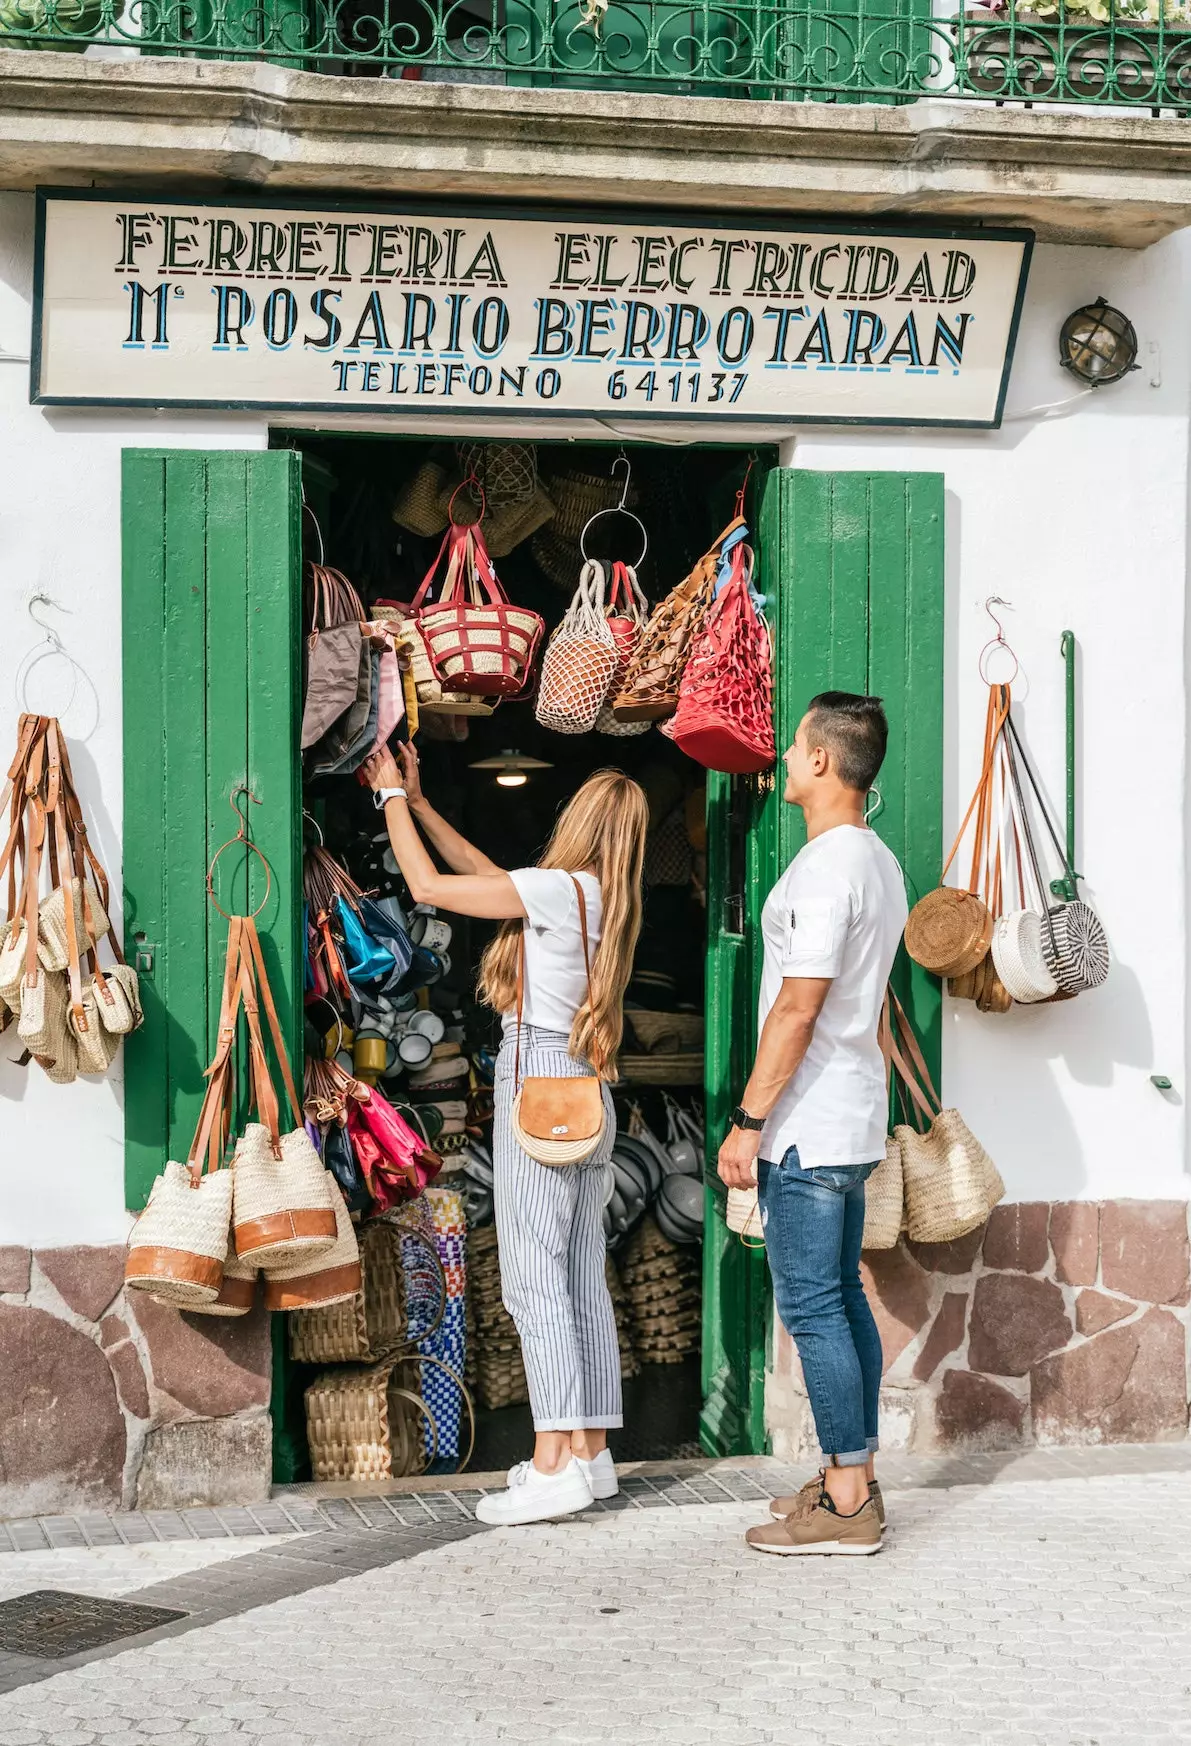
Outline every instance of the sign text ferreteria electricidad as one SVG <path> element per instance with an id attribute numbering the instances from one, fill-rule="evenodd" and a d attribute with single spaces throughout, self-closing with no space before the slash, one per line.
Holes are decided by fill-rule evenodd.
<path id="1" fill-rule="evenodd" d="M 41 198 L 33 395 L 39 401 L 329 410 L 678 417 L 995 425 L 1000 416 L 1030 252 L 1029 233 L 1000 231 L 896 233 L 882 228 L 666 216 L 524 211 L 388 211 L 149 199 L 55 192 Z"/>

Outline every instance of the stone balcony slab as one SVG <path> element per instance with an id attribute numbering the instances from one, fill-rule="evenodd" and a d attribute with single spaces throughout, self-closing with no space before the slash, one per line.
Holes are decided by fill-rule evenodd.
<path id="1" fill-rule="evenodd" d="M 637 92 L 518 89 L 312 74 L 266 64 L 137 57 L 118 60 L 0 49 L 0 188 L 29 189 L 40 184 L 159 188 L 389 200 L 453 196 L 922 221 L 1028 224 L 1043 241 L 1143 247 L 1191 222 L 1191 128 L 1183 119 L 1089 108 L 1078 112 L 938 98 L 902 106 L 750 101 Z"/>

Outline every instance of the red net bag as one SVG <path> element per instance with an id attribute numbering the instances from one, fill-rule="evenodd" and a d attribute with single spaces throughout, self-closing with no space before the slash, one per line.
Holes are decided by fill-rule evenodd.
<path id="1" fill-rule="evenodd" d="M 750 591 L 753 562 L 752 550 L 741 541 L 732 548 L 730 576 L 709 607 L 683 674 L 676 713 L 660 729 L 686 754 L 708 769 L 729 773 L 755 773 L 770 767 L 777 758 L 772 714 L 773 700 L 772 649 L 767 625 L 754 606 Z"/>

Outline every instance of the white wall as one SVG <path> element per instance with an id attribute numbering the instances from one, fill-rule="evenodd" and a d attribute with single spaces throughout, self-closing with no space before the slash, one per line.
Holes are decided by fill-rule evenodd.
<path id="1" fill-rule="evenodd" d="M 948 528 L 947 822 L 954 828 L 974 780 L 985 707 L 975 664 L 989 627 L 980 604 L 992 592 L 1014 602 L 1006 621 L 1024 669 L 1018 688 L 1025 734 L 1061 810 L 1063 774 L 1063 696 L 1058 634 L 1069 625 L 1080 639 L 1081 869 L 1108 928 L 1116 962 L 1107 988 L 1074 1003 L 993 1017 L 947 1003 L 944 1088 L 997 1158 L 1013 1200 L 1185 1195 L 1184 602 L 1191 370 L 1183 315 L 1191 288 L 1191 233 L 1144 252 L 1042 248 L 1036 253 L 1005 426 L 1000 433 L 800 432 L 791 450 L 796 466 L 941 470 L 946 475 Z M 0 750 L 12 741 L 20 707 L 62 714 L 95 844 L 118 888 L 121 790 L 119 472 L 123 446 L 261 447 L 268 438 L 261 420 L 193 414 L 87 414 L 29 407 L 25 366 L 0 360 Z M 103 1243 L 124 1237 L 120 1079 L 61 1088 L 3 1058 L 14 1044 L 0 1037 L 0 1243 Z M 1073 396 L 1078 385 L 1055 364 L 1058 325 L 1072 308 L 1102 291 L 1135 319 L 1145 372 L 1041 417 L 1029 409 Z M 0 194 L 0 351 L 28 356 L 33 199 Z M 79 668 L 77 688 L 61 660 L 39 662 L 18 699 L 21 663 L 41 637 L 24 604 L 40 588 L 70 610 L 51 616 Z M 1148 341 L 1159 342 L 1161 386 L 1152 388 Z M 1148 1083 L 1160 1071 L 1177 1087 L 1165 1097 Z"/>
<path id="2" fill-rule="evenodd" d="M 1191 274 L 1191 232 L 1143 252 L 1045 247 L 1036 251 L 1003 429 L 996 433 L 799 433 L 786 462 L 806 468 L 934 469 L 945 473 L 947 529 L 946 833 L 949 845 L 977 777 L 986 695 L 976 669 L 981 646 L 994 631 L 981 606 L 995 592 L 1014 604 L 1003 620 L 1023 667 L 1015 689 L 1026 742 L 1062 817 L 1065 773 L 1061 630 L 1073 628 L 1079 644 L 1079 870 L 1108 930 L 1115 962 L 1103 990 L 1057 1005 L 982 1016 L 967 1002 L 945 1001 L 944 1098 L 959 1107 L 999 1164 L 1011 1199 L 1185 1197 L 1185 761 L 1184 634 L 1187 531 L 1189 366 L 1186 314 Z M 1142 372 L 1073 401 L 1080 385 L 1056 364 L 1058 331 L 1066 314 L 1101 293 L 1131 316 L 1139 335 Z M 1167 1074 L 1176 1090 L 1163 1095 L 1149 1083 L 1150 1074 Z M 1056 401 L 1070 402 L 1047 415 L 1031 410 Z"/>
<path id="3" fill-rule="evenodd" d="M 268 439 L 262 422 L 176 414 L 74 412 L 28 405 L 28 368 L 22 362 L 29 354 L 34 202 L 30 195 L 0 194 L 0 755 L 6 768 L 20 709 L 60 714 L 70 742 L 73 767 L 94 846 L 119 892 L 122 787 L 120 561 L 120 452 L 125 446 L 262 447 Z M 19 1052 L 14 1028 L 0 1038 L 0 1242 L 46 1246 L 123 1241 L 129 1222 L 124 1210 L 122 1089 L 119 1057 L 109 1079 L 54 1087 L 37 1068 L 18 1068 L 10 1058 Z M 77 666 L 73 669 L 59 657 L 27 663 L 43 634 L 27 615 L 26 601 L 42 590 L 67 610 L 46 613 Z"/>

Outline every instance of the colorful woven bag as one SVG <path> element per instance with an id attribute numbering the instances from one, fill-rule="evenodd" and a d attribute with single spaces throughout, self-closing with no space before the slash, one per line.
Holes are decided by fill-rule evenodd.
<path id="1" fill-rule="evenodd" d="M 613 712 L 611 700 L 617 696 L 623 686 L 629 667 L 639 645 L 648 615 L 648 605 L 638 582 L 635 569 L 620 562 L 614 562 L 605 610 L 609 629 L 618 652 L 618 663 L 595 723 L 595 731 L 617 737 L 635 737 L 650 730 L 650 721 L 619 721 Z"/>
<path id="2" fill-rule="evenodd" d="M 604 610 L 605 576 L 603 564 L 591 559 L 584 566 L 569 609 L 551 637 L 544 654 L 535 713 L 538 724 L 563 734 L 580 734 L 592 731 L 619 664 L 618 650 Z"/>
<path id="3" fill-rule="evenodd" d="M 410 608 L 422 631 L 436 679 L 444 689 L 487 697 L 515 697 L 525 694 L 532 684 L 534 661 L 545 626 L 539 614 L 510 604 L 500 585 L 479 525 L 465 526 L 452 522 Z M 445 560 L 441 590 L 437 602 L 426 604 Z"/>
<path id="4" fill-rule="evenodd" d="M 612 699 L 612 710 L 617 722 L 659 721 L 672 715 L 677 708 L 680 684 L 690 651 L 712 600 L 724 543 L 745 523 L 737 515 L 686 578 L 661 601 L 648 621 L 619 692 Z"/>
<path id="5" fill-rule="evenodd" d="M 755 773 L 771 767 L 776 757 L 773 717 L 772 650 L 767 625 L 755 607 L 751 591 L 753 552 L 741 539 L 732 546 L 729 573 L 708 610 L 682 676 L 677 710 L 661 729 L 687 755 L 710 770 L 731 773 Z"/>

